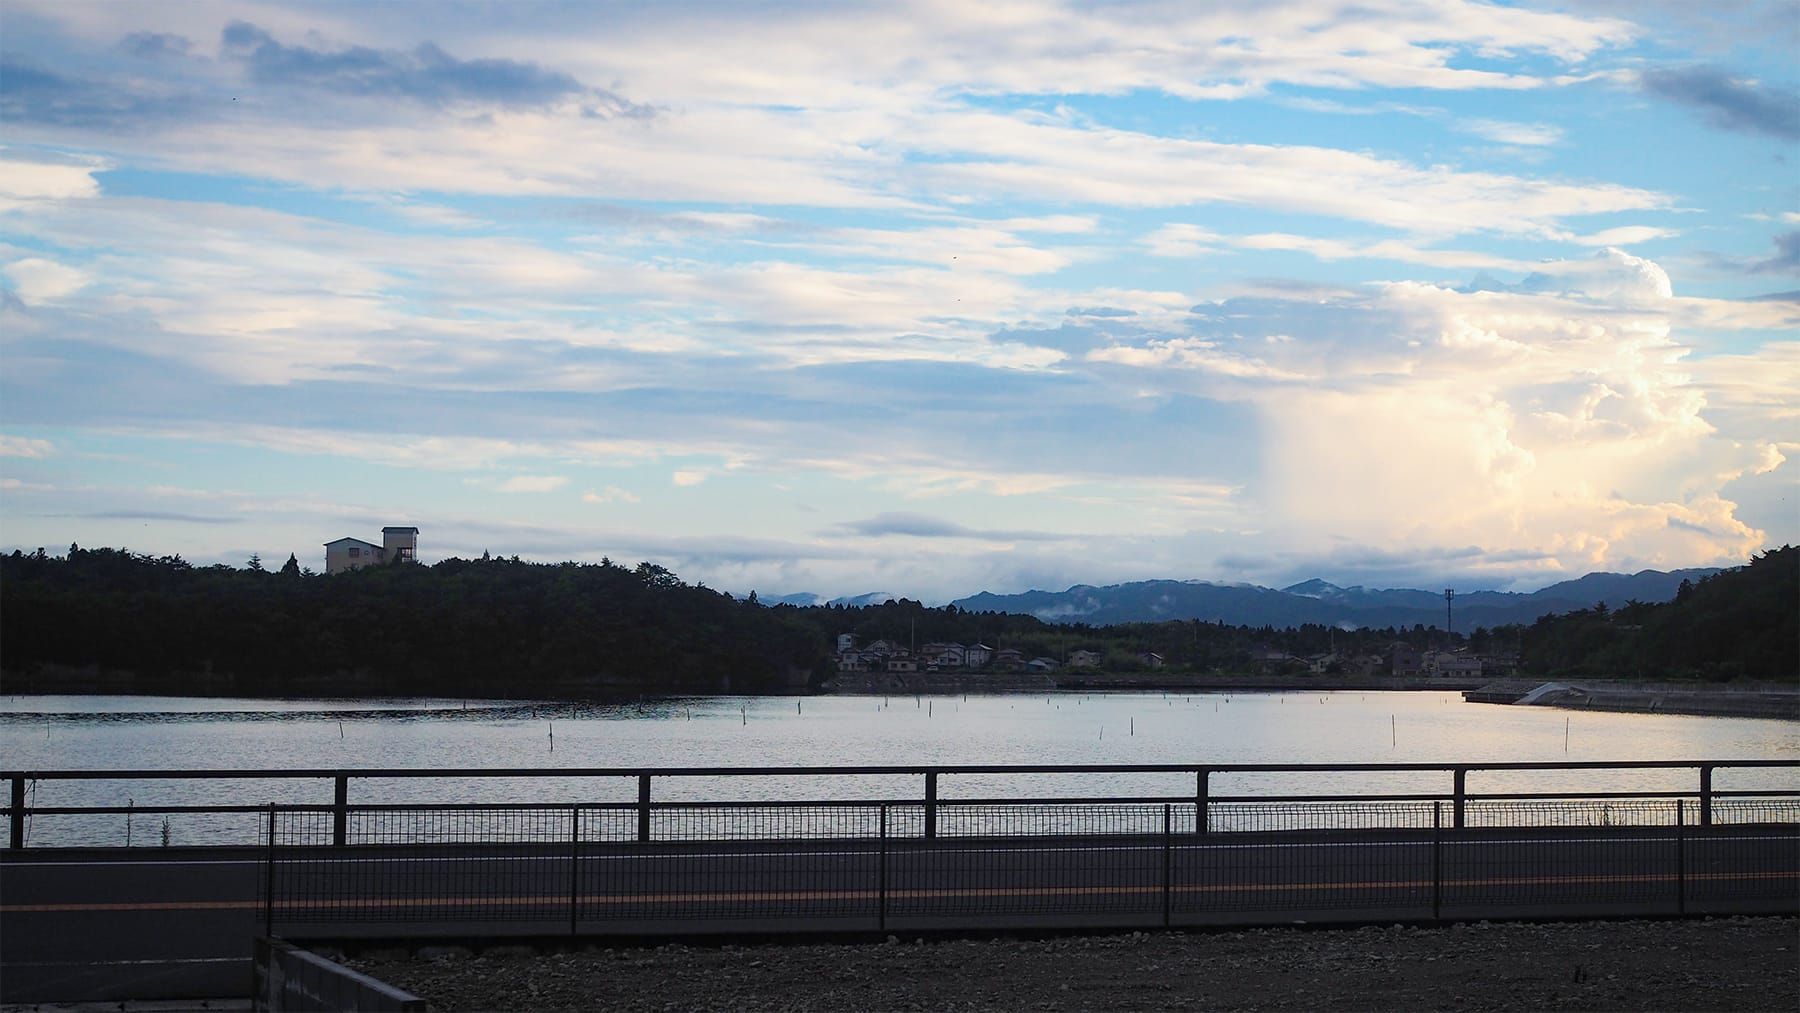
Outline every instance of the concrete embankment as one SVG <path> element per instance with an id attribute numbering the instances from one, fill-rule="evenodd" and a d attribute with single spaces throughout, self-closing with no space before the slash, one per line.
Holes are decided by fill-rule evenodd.
<path id="1" fill-rule="evenodd" d="M 1800 686 L 1789 684 L 1766 684 L 1718 686 L 1589 681 L 1502 680 L 1465 691 L 1464 698 L 1470 702 L 1623 712 L 1749 717 L 1800 720 Z"/>

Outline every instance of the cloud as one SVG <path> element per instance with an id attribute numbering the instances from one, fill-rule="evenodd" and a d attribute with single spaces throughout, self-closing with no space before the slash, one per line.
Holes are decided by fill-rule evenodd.
<path id="1" fill-rule="evenodd" d="M 192 110 L 190 100 L 184 93 L 159 84 L 117 83 L 69 77 L 8 56 L 0 58 L 0 77 L 6 84 L 0 91 L 0 119 L 12 125 L 39 124 L 53 127 L 118 131 L 137 131 L 153 121 L 161 121 Z"/>
<path id="2" fill-rule="evenodd" d="M 246 64 L 253 80 L 262 85 L 316 89 L 367 98 L 403 98 L 434 106 L 468 102 L 514 107 L 542 106 L 579 97 L 590 103 L 583 111 L 591 115 L 648 115 L 649 111 L 608 92 L 587 88 L 572 76 L 527 62 L 504 59 L 458 60 L 428 41 L 408 52 L 355 46 L 330 50 L 284 45 L 262 28 L 236 20 L 225 26 L 221 36 L 222 53 Z"/>
<path id="3" fill-rule="evenodd" d="M 842 523 L 838 528 L 852 534 L 871 537 L 894 536 L 987 540 L 992 541 L 1034 541 L 1055 540 L 1063 536 L 1033 531 L 977 529 L 923 514 L 900 512 L 887 512 L 866 519 Z"/>
<path id="4" fill-rule="evenodd" d="M 640 501 L 638 496 L 628 491 L 615 486 L 610 485 L 597 492 L 591 490 L 583 493 L 581 501 L 592 504 L 603 504 L 617 502 L 636 503 Z"/>
<path id="5" fill-rule="evenodd" d="M 1666 271 L 1655 262 L 1609 247 L 1584 260 L 1546 262 L 1535 265 L 1533 272 L 1515 285 L 1506 285 L 1490 280 L 1479 280 L 1466 290 L 1507 291 L 1529 293 L 1561 293 L 1595 301 L 1623 301 L 1631 303 L 1658 302 L 1672 297 L 1672 283 Z"/>
<path id="6" fill-rule="evenodd" d="M 507 478 L 497 486 L 497 491 L 504 493 L 545 493 L 554 491 L 568 485 L 569 479 L 564 476 L 521 476 Z"/>
<path id="7" fill-rule="evenodd" d="M 1609 247 L 1630 245 L 1662 238 L 1670 238 L 1681 235 L 1679 231 L 1665 228 L 1645 226 L 1623 226 L 1604 230 L 1596 233 L 1568 237 L 1571 241 L 1580 245 Z"/>
<path id="8" fill-rule="evenodd" d="M 0 457 L 9 457 L 39 459 L 46 458 L 54 455 L 55 449 L 53 444 L 46 440 L 0 434 Z"/>
<path id="9" fill-rule="evenodd" d="M 88 513 L 79 516 L 89 519 L 151 521 L 206 525 L 227 525 L 244 523 L 246 518 L 161 511 L 143 511 L 122 510 Z"/>
<path id="10" fill-rule="evenodd" d="M 1800 140 L 1800 94 L 1749 79 L 1734 77 L 1715 66 L 1657 67 L 1638 74 L 1639 86 L 1648 93 L 1687 105 L 1699 111 L 1707 121 L 1722 129 L 1764 134 L 1787 140 Z"/>
<path id="11" fill-rule="evenodd" d="M 20 152 L 0 149 L 0 211 L 23 202 L 71 200 L 98 196 L 100 189 L 95 174 L 108 168 L 109 164 L 97 159 L 39 160 L 24 156 Z"/>
<path id="12" fill-rule="evenodd" d="M 1563 139 L 1564 132 L 1561 128 L 1547 124 L 1510 122 L 1487 119 L 1471 119 L 1458 122 L 1458 129 L 1503 144 L 1526 146 L 1545 146 L 1557 144 Z"/>
<path id="13" fill-rule="evenodd" d="M 702 483 L 709 477 L 707 472 L 699 470 L 676 470 L 672 476 L 672 481 L 676 486 L 685 487 L 691 487 Z"/>
<path id="14" fill-rule="evenodd" d="M 1749 269 L 1756 273 L 1800 274 L 1800 229 L 1776 235 L 1772 240 L 1777 250 L 1773 256 L 1752 264 Z"/>
<path id="15" fill-rule="evenodd" d="M 1223 242 L 1223 237 L 1206 228 L 1191 223 L 1168 223 L 1143 238 L 1142 244 L 1152 255 L 1161 257 L 1184 258 L 1219 252 L 1219 244 Z"/>
<path id="16" fill-rule="evenodd" d="M 87 272 L 48 260 L 34 257 L 17 260 L 0 267 L 0 272 L 10 279 L 19 298 L 28 306 L 56 301 L 74 293 L 89 284 L 92 278 Z"/>
<path id="17" fill-rule="evenodd" d="M 192 42 L 186 37 L 170 33 L 141 31 L 128 34 L 118 43 L 121 51 L 140 59 L 152 59 L 187 56 L 193 48 Z"/>

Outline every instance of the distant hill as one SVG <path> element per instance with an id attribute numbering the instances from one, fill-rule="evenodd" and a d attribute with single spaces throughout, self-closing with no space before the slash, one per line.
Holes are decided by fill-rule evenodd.
<path id="1" fill-rule="evenodd" d="M 1005 595 L 983 592 L 952 602 L 959 608 L 971 611 L 1030 615 L 1046 622 L 1096 625 L 1190 619 L 1239 625 L 1294 628 L 1308 623 L 1349 627 L 1443 627 L 1446 607 L 1441 591 L 1342 587 L 1315 578 L 1280 589 L 1248 584 L 1227 584 L 1202 581 L 1152 580 L 1104 586 L 1076 585 L 1062 591 L 1037 590 Z M 1617 605 L 1633 600 L 1652 604 L 1672 600 L 1683 579 L 1694 583 L 1720 571 L 1716 567 L 1668 571 L 1645 570 L 1634 574 L 1594 573 L 1528 593 L 1489 591 L 1460 592 L 1456 595 L 1454 624 L 1460 630 L 1531 622 L 1544 615 L 1589 608 L 1602 601 Z"/>
<path id="2" fill-rule="evenodd" d="M 1731 569 L 1678 588 L 1668 603 L 1653 603 L 1641 595 L 1636 603 L 1609 599 L 1606 609 L 1596 606 L 1538 620 L 1524 633 L 1524 664 L 1529 671 L 1564 678 L 1615 676 L 1650 679 L 1693 678 L 1721 681 L 1743 678 L 1793 683 L 1800 670 L 1800 548 L 1785 546 L 1752 558 L 1748 566 Z"/>

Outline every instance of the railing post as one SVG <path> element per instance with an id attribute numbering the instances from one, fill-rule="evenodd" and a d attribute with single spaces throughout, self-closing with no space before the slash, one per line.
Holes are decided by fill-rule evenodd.
<path id="1" fill-rule="evenodd" d="M 273 937 L 274 883 L 276 836 L 276 805 L 272 801 L 268 804 L 267 823 L 267 848 L 265 862 L 264 887 L 264 936 Z"/>
<path id="2" fill-rule="evenodd" d="M 1171 926 L 1172 893 L 1172 805 L 1165 803 L 1163 807 L 1162 862 L 1162 924 L 1165 929 Z"/>
<path id="3" fill-rule="evenodd" d="M 641 842 L 648 842 L 651 838 L 651 774 L 641 772 L 638 776 L 638 799 L 637 814 L 638 822 L 637 839 Z"/>
<path id="4" fill-rule="evenodd" d="M 924 836 L 929 839 L 937 837 L 937 821 L 938 773 L 934 770 L 926 773 L 925 799 L 924 806 Z"/>
<path id="5" fill-rule="evenodd" d="M 1700 770 L 1700 793 L 1699 802 L 1700 806 L 1699 823 L 1703 827 L 1712 825 L 1713 790 L 1713 765 L 1701 765 Z"/>
<path id="6" fill-rule="evenodd" d="M 10 828 L 9 835 L 9 847 L 13 850 L 21 850 L 24 846 L 24 827 L 26 784 L 24 776 L 15 776 L 11 781 L 11 797 L 9 819 Z"/>
<path id="7" fill-rule="evenodd" d="M 1196 772 L 1195 801 L 1196 807 L 1196 824 L 1195 833 L 1200 834 L 1208 834 L 1210 829 L 1209 804 L 1211 770 L 1207 768 L 1199 768 Z"/>
<path id="8" fill-rule="evenodd" d="M 878 881 L 878 929 L 883 932 L 886 928 L 888 890 L 888 804 L 882 803 L 879 808 Z"/>
<path id="9" fill-rule="evenodd" d="M 1453 771 L 1453 819 L 1452 824 L 1454 828 L 1461 829 L 1465 827 L 1466 780 L 1467 768 L 1457 766 Z"/>
<path id="10" fill-rule="evenodd" d="M 569 879 L 570 877 L 570 901 L 569 918 L 570 936 L 576 935 L 579 909 L 581 806 L 577 804 L 571 808 L 571 842 Z"/>
<path id="11" fill-rule="evenodd" d="M 333 846 L 344 847 L 347 843 L 347 814 L 348 775 L 340 773 L 335 776 L 334 783 L 333 826 Z"/>
<path id="12" fill-rule="evenodd" d="M 1442 872 L 1442 801 L 1434 801 L 1433 806 L 1432 865 L 1432 916 L 1434 921 L 1441 920 L 1441 908 L 1443 877 Z"/>
<path id="13" fill-rule="evenodd" d="M 1677 798 L 1675 802 L 1676 806 L 1676 869 L 1677 891 L 1677 910 L 1680 915 L 1686 915 L 1685 836 L 1685 800 Z"/>

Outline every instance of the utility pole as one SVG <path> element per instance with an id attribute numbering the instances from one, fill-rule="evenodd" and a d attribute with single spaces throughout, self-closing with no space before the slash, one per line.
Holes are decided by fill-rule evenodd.
<path id="1" fill-rule="evenodd" d="M 1446 605 L 1446 634 L 1447 646 L 1453 643 L 1453 601 L 1455 593 L 1453 588 L 1446 588 L 1444 594 Z"/>

